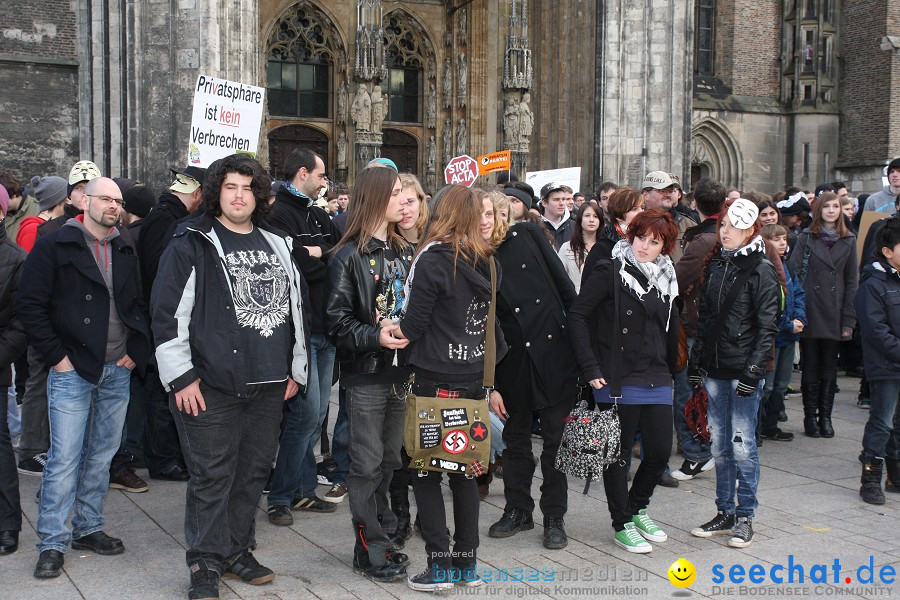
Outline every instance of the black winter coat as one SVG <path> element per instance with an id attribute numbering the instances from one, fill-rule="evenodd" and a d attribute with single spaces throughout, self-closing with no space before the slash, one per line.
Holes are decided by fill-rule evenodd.
<path id="1" fill-rule="evenodd" d="M 9 239 L 5 228 L 0 223 L 0 387 L 11 385 L 11 372 L 10 365 L 20 357 L 27 348 L 26 334 L 16 312 L 16 294 L 27 253 Z"/>
<path id="2" fill-rule="evenodd" d="M 596 266 L 569 312 L 568 324 L 574 352 L 586 381 L 603 377 L 610 385 L 611 367 L 615 360 L 621 360 L 622 375 L 621 386 L 672 385 L 672 373 L 676 371 L 680 322 L 675 302 L 670 306 L 652 290 L 641 299 L 621 281 L 617 263 L 612 260 L 601 260 Z M 620 286 L 619 310 L 620 348 L 614 348 L 613 343 L 615 316 L 614 284 Z M 625 268 L 646 287 L 648 283 L 645 276 L 630 264 Z M 592 348 L 591 339 L 595 339 L 596 347 Z M 596 328 L 592 337 L 591 324 Z"/>
<path id="3" fill-rule="evenodd" d="M 614 225 L 606 224 L 600 231 L 596 242 L 586 257 L 582 274 L 582 286 L 584 286 L 587 279 L 595 270 L 597 263 L 603 260 L 610 260 L 612 256 L 612 250 L 616 243 L 624 238 L 620 236 Z"/>
<path id="4" fill-rule="evenodd" d="M 92 383 L 98 383 L 102 374 L 106 350 L 109 315 L 109 291 L 80 229 L 73 227 L 63 227 L 57 231 L 37 240 L 25 263 L 19 287 L 17 308 L 29 342 L 50 368 L 68 356 L 79 376 Z M 113 288 L 116 308 L 122 321 L 130 330 L 126 345 L 127 354 L 136 363 L 139 374 L 144 372 L 152 350 L 149 315 L 142 291 L 138 261 L 133 247 L 119 236 L 111 241 Z"/>
<path id="5" fill-rule="evenodd" d="M 322 334 L 326 333 L 325 320 L 325 284 L 327 277 L 327 266 L 328 252 L 340 239 L 340 234 L 325 211 L 315 206 L 307 199 L 298 197 L 281 188 L 278 193 L 267 221 L 269 225 L 280 230 L 292 238 L 294 249 L 294 256 L 309 287 L 311 318 L 311 333 Z M 304 246 L 317 246 L 321 249 L 323 258 L 311 257 Z"/>
<path id="6" fill-rule="evenodd" d="M 158 268 L 160 259 L 169 240 L 167 232 L 174 223 L 190 214 L 179 198 L 169 192 L 164 192 L 159 198 L 157 203 L 146 217 L 140 221 L 141 225 L 141 232 L 137 246 L 145 298 L 148 305 Z"/>
<path id="7" fill-rule="evenodd" d="M 866 379 L 870 381 L 900 381 L 900 276 L 883 260 L 867 265 L 864 269 L 864 279 L 855 298 L 855 307 L 859 320 L 860 338 L 862 342 Z"/>
<path id="8" fill-rule="evenodd" d="M 497 298 L 497 316 L 508 347 L 508 354 L 497 366 L 495 386 L 502 396 L 507 407 L 529 401 L 533 411 L 574 399 L 577 388 L 577 370 L 566 326 L 566 313 L 576 298 L 575 289 L 558 256 L 538 226 L 524 221 L 513 226 L 497 250 L 495 256 L 501 267 L 503 275 Z M 534 242 L 539 254 L 535 254 L 526 236 Z M 550 276 L 549 282 L 541 263 L 545 264 Z M 530 375 L 523 378 L 523 372 Z"/>
<path id="9" fill-rule="evenodd" d="M 331 342 L 337 348 L 336 359 L 340 364 L 341 373 L 346 375 L 369 374 L 379 373 L 392 364 L 394 352 L 381 346 L 379 339 L 380 327 L 376 320 L 376 297 L 380 285 L 374 276 L 384 272 L 384 243 L 372 238 L 362 254 L 358 251 L 355 239 L 332 255 L 328 263 L 328 277 L 325 288 L 325 310 L 327 333 Z M 404 259 L 408 271 L 414 249 L 410 246 Z"/>
<path id="10" fill-rule="evenodd" d="M 759 252 L 752 252 L 748 255 L 737 255 L 727 259 L 720 254 L 712 259 L 708 267 L 700 297 L 697 336 L 691 351 L 690 364 L 692 368 L 703 367 L 711 378 L 731 380 L 743 376 L 747 379 L 759 379 L 767 366 L 778 331 L 777 320 L 781 298 L 781 290 L 775 267 Z M 714 326 L 720 310 L 739 271 L 746 269 L 754 270 L 731 306 L 716 344 L 707 345 L 707 331 Z"/>

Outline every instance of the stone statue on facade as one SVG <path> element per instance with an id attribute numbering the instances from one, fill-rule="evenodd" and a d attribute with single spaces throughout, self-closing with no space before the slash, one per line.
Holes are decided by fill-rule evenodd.
<path id="1" fill-rule="evenodd" d="M 467 127 L 465 118 L 460 118 L 458 122 L 457 139 L 457 155 L 462 155 L 466 153 L 467 139 Z"/>
<path id="2" fill-rule="evenodd" d="M 342 83 L 339 89 L 338 98 L 338 105 L 337 124 L 343 124 L 346 122 L 346 118 L 348 98 L 348 94 L 349 94 L 347 81 L 345 79 Z"/>
<path id="3" fill-rule="evenodd" d="M 466 106 L 467 85 L 467 66 L 465 53 L 463 53 L 459 56 L 457 68 L 458 81 L 457 92 L 457 106 L 461 108 Z"/>
<path id="4" fill-rule="evenodd" d="M 435 136 L 431 135 L 428 143 L 427 150 L 427 171 L 431 172 L 435 171 L 436 165 L 436 145 Z"/>
<path id="5" fill-rule="evenodd" d="M 376 133 L 380 133 L 382 130 L 382 125 L 387 113 L 387 106 L 384 101 L 381 91 L 381 85 L 374 85 L 371 97 L 372 115 L 372 123 L 371 130 Z"/>
<path id="6" fill-rule="evenodd" d="M 345 132 L 342 130 L 339 135 L 337 143 L 337 168 L 340 170 L 347 168 L 346 162 L 347 146 L 347 141 Z"/>
<path id="7" fill-rule="evenodd" d="M 443 94 L 442 103 L 444 108 L 450 108 L 452 101 L 452 68 L 451 59 L 447 57 L 444 62 L 442 83 L 443 81 L 443 89 L 442 87 Z"/>
<path id="8" fill-rule="evenodd" d="M 466 9 L 459 10 L 459 31 L 461 35 L 465 36 L 467 29 L 467 13 Z"/>
<path id="9" fill-rule="evenodd" d="M 511 150 L 517 148 L 519 140 L 519 106 L 516 98 L 508 98 L 505 108 L 503 122 L 507 148 Z"/>
<path id="10" fill-rule="evenodd" d="M 437 104 L 436 99 L 436 89 L 434 83 L 430 83 L 429 86 L 429 91 L 427 100 L 426 115 L 426 126 L 431 129 L 436 128 L 436 108 Z"/>
<path id="11" fill-rule="evenodd" d="M 442 133 L 444 164 L 447 164 L 453 158 L 452 147 L 452 130 L 451 119 L 446 118 Z"/>
<path id="12" fill-rule="evenodd" d="M 534 120 L 533 114 L 528 105 L 530 101 L 530 94 L 526 92 L 523 96 L 519 108 L 519 142 L 524 146 L 526 151 L 533 130 Z"/>
<path id="13" fill-rule="evenodd" d="M 351 117 L 358 131 L 370 131 L 371 118 L 372 114 L 372 105 L 371 98 L 367 90 L 366 85 L 361 83 L 356 94 L 351 107 Z"/>

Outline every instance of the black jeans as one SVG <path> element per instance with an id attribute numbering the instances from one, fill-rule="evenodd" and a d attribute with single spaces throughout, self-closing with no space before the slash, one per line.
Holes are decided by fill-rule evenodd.
<path id="1" fill-rule="evenodd" d="M 149 365 L 145 377 L 135 377 L 132 381 L 132 398 L 137 390 L 146 408 L 146 417 L 143 430 L 143 457 L 149 471 L 152 475 L 169 472 L 174 466 L 183 466 L 185 462 L 173 413 L 169 409 L 169 398 L 160 381 L 158 371 L 154 365 Z"/>
<path id="2" fill-rule="evenodd" d="M 837 379 L 837 357 L 841 342 L 836 340 L 817 338 L 800 338 L 801 355 L 803 359 L 801 381 L 806 382 L 828 381 Z"/>
<path id="3" fill-rule="evenodd" d="M 441 485 L 443 473 L 430 471 L 413 471 L 412 482 L 427 558 L 429 565 L 436 564 L 445 569 L 455 566 L 465 569 L 475 565 L 477 548 L 479 544 L 478 525 L 480 505 L 476 479 L 462 474 L 448 473 L 449 484 L 453 500 L 454 532 L 454 549 L 450 552 L 445 509 Z M 425 396 L 436 396 L 439 389 L 459 392 L 459 397 L 472 398 L 483 398 L 484 391 L 481 378 L 469 382 L 445 383 L 417 376 L 413 388 L 415 394 Z"/>
<path id="4" fill-rule="evenodd" d="M 509 416 L 503 431 L 503 439 L 506 446 L 503 455 L 505 510 L 519 508 L 531 513 L 536 505 L 530 493 L 535 469 L 531 443 L 533 412 L 528 401 L 517 400 L 514 405 L 511 401 L 506 403 Z M 565 419 L 574 405 L 574 396 L 552 406 L 539 410 L 543 448 L 540 459 L 543 482 L 541 486 L 540 508 L 544 516 L 563 517 L 567 511 L 567 476 L 554 468 Z"/>
<path id="5" fill-rule="evenodd" d="M 22 522 L 19 491 L 17 465 L 11 441 L 6 412 L 5 404 L 0 421 L 0 531 L 20 531 Z M 3 401 L 7 399 L 7 388 L 1 387 Z"/>
<path id="6" fill-rule="evenodd" d="M 175 418 L 190 477 L 187 487 L 185 513 L 186 560 L 189 566 L 201 558 L 221 571 L 224 560 L 248 548 L 254 543 L 253 530 L 255 513 L 275 455 L 286 383 L 252 385 L 249 397 L 239 398 L 214 390 L 201 382 L 200 386 L 207 408 L 196 417 L 176 409 L 173 393 L 170 402 L 170 408 Z"/>
<path id="7" fill-rule="evenodd" d="M 628 470 L 623 459 L 610 466 L 604 471 L 603 479 L 605 491 L 614 530 L 621 531 L 638 511 L 647 507 L 654 490 L 668 462 L 671 453 L 673 421 L 672 405 L 666 404 L 618 404 L 618 410 L 621 426 L 621 456 L 625 457 L 630 453 L 634 442 L 635 432 L 640 426 L 643 442 L 643 458 L 629 490 L 627 479 Z M 612 404 L 599 404 L 598 409 L 603 410 L 611 408 Z"/>

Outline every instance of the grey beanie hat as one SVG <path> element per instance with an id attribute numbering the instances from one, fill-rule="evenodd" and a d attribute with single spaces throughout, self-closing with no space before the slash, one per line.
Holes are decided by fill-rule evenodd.
<path id="1" fill-rule="evenodd" d="M 34 194 L 38 201 L 39 207 L 41 211 L 49 210 L 58 205 L 66 199 L 68 194 L 68 182 L 61 177 L 55 176 L 47 176 L 41 178 L 35 187 Z"/>

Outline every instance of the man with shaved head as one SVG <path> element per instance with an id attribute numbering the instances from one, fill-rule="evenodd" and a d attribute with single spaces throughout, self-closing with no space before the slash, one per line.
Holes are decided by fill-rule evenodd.
<path id="1" fill-rule="evenodd" d="M 121 239 L 115 225 L 119 217 L 123 200 L 121 190 L 111 179 L 96 176 L 84 186 L 83 215 L 70 219 L 56 231 L 38 239 L 27 259 L 18 292 L 17 307 L 30 344 L 50 369 L 47 383 L 50 429 L 50 448 L 42 479 L 37 525 L 39 557 L 33 576 L 43 578 L 59 576 L 67 547 L 107 555 L 124 552 L 123 542 L 104 533 L 103 505 L 108 488 L 110 463 L 119 446 L 130 394 L 130 379 L 133 368 L 143 373 L 151 352 L 149 317 L 140 286 L 139 264 L 132 246 Z M 72 532 L 65 524 L 73 507 Z"/>

